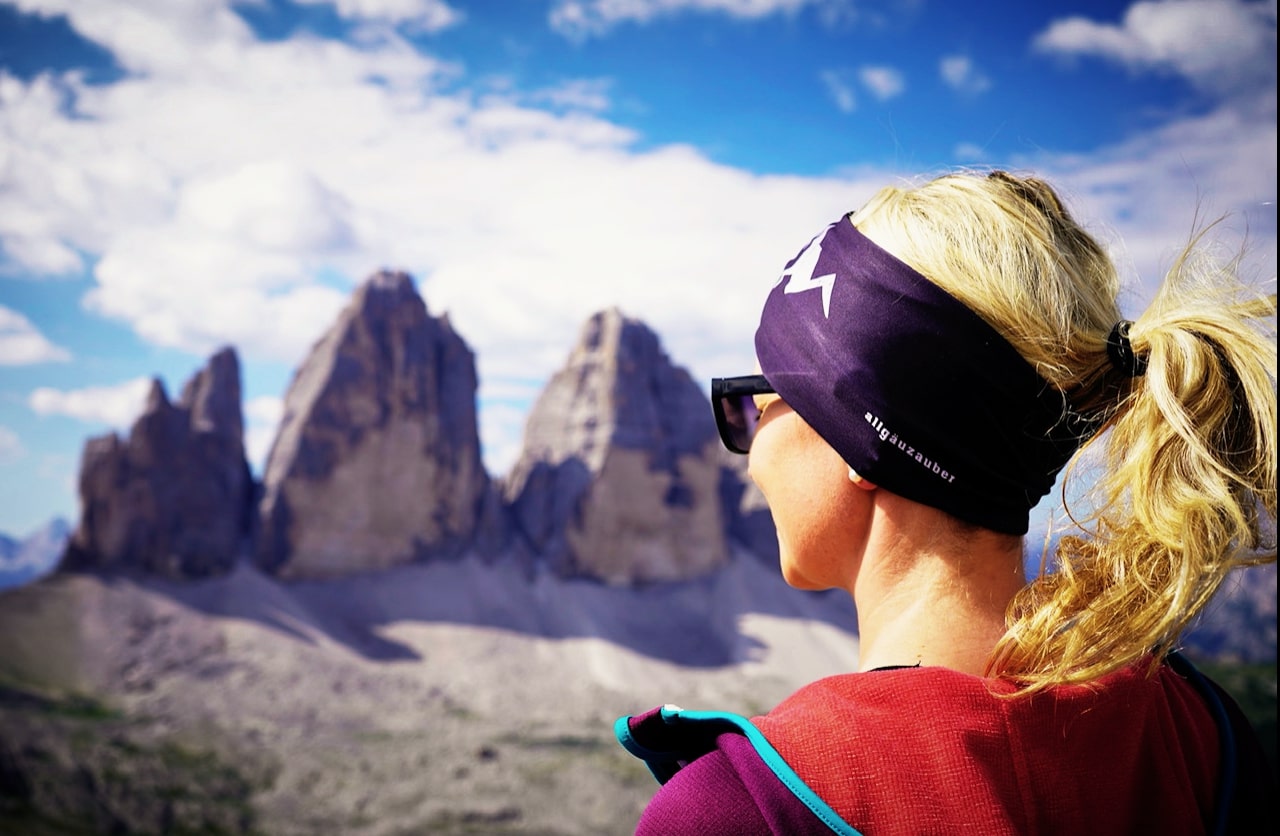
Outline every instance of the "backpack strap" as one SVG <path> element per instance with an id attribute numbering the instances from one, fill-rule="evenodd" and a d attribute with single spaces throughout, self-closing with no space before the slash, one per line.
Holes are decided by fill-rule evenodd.
<path id="1" fill-rule="evenodd" d="M 765 737 L 746 717 L 728 712 L 706 711 L 687 711 L 671 704 L 634 717 L 620 717 L 615 724 L 615 733 L 622 746 L 634 755 L 644 760 L 658 782 L 664 784 L 680 769 L 696 758 L 716 748 L 716 738 L 727 731 L 744 736 L 759 758 L 790 795 L 797 799 L 832 833 L 842 836 L 863 836 L 846 822 L 800 778 Z"/>
<path id="2" fill-rule="evenodd" d="M 1218 732 L 1220 755 L 1220 764 L 1215 808 L 1211 833 L 1215 836 L 1225 836 L 1229 831 L 1229 824 L 1235 799 L 1238 776 L 1239 757 L 1235 727 L 1216 688 L 1185 656 L 1173 650 L 1166 657 L 1171 668 L 1191 683 L 1204 700 L 1214 720 Z"/>

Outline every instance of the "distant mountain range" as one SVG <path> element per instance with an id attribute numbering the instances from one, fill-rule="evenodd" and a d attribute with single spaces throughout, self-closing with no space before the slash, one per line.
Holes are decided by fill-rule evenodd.
<path id="1" fill-rule="evenodd" d="M 52 572 L 61 558 L 71 532 L 71 526 L 63 518 L 54 518 L 35 532 L 20 540 L 0 532 L 0 589 L 23 585 L 31 582 Z"/>
<path id="2" fill-rule="evenodd" d="M 298 368 L 286 393 L 284 416 L 259 484 L 246 463 L 238 357 L 229 346 L 215 353 L 172 400 L 156 379 L 144 411 L 125 437 L 112 433 L 86 441 L 79 481 L 82 514 L 73 531 L 60 519 L 20 543 L 0 538 L 0 588 L 26 584 L 54 569 L 139 575 L 181 581 L 224 576 L 245 562 L 283 581 L 323 580 L 441 561 L 513 562 L 531 576 L 543 573 L 625 587 L 714 577 L 741 551 L 773 566 L 778 550 L 770 512 L 745 473 L 745 457 L 731 456 L 720 447 L 705 390 L 667 356 L 655 332 L 613 308 L 586 320 L 562 368 L 554 374 L 530 411 L 520 454 L 509 475 L 494 477 L 482 465 L 475 402 L 477 383 L 474 353 L 445 316 L 432 317 L 408 274 L 383 270 L 366 280 Z M 1252 660 L 1276 658 L 1275 564 L 1235 576 L 1187 639 L 1206 655 Z M 1040 542 L 1032 536 L 1028 565 L 1038 565 Z"/>
<path id="3" fill-rule="evenodd" d="M 726 563 L 733 541 L 766 555 L 774 547 L 771 527 L 758 524 L 769 513 L 754 500 L 740 460 L 721 449 L 704 389 L 670 360 L 652 329 L 612 308 L 587 319 L 564 366 L 550 381 L 532 408 L 518 462 L 504 479 L 486 473 L 481 457 L 476 410 L 477 375 L 474 353 L 445 316 L 431 316 L 408 274 L 383 271 L 365 281 L 298 368 L 285 395 L 284 415 L 259 484 L 253 481 L 245 461 L 238 358 L 230 346 L 215 353 L 173 400 L 156 379 L 144 411 L 124 437 L 114 433 L 87 440 L 79 480 L 82 513 L 60 565 L 63 570 L 129 570 L 172 579 L 216 578 L 244 559 L 282 580 L 323 579 L 472 554 L 488 560 L 511 554 L 528 566 L 617 585 L 691 579 L 713 572 Z"/>

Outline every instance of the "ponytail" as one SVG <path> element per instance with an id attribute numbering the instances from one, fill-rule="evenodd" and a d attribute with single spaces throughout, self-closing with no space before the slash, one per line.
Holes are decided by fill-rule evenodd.
<path id="1" fill-rule="evenodd" d="M 1007 631 L 994 648 L 986 673 L 1022 684 L 1024 695 L 1060 684 L 1089 682 L 1147 656 L 1155 663 L 1210 601 L 1231 568 L 1276 560 L 1276 295 L 1260 296 L 1239 279 L 1240 257 L 1221 264 L 1203 246 L 1211 226 L 1194 235 L 1171 269 L 1152 304 L 1134 323 L 1119 328 L 1118 277 L 1108 253 L 1077 224 L 1048 182 L 996 171 L 945 175 L 911 188 L 886 187 L 852 216 L 865 233 L 983 317 L 1052 385 L 1062 390 L 1074 411 L 1096 429 L 1068 467 L 1063 497 L 1082 480 L 1089 484 L 1086 509 L 1070 509 L 1079 531 L 1059 539 L 1053 572 L 1044 572 L 1015 596 L 1006 614 Z"/>
<path id="2" fill-rule="evenodd" d="M 1100 468 L 1073 466 L 1068 479 L 1098 475 L 1091 494 L 1093 510 L 1078 523 L 1084 535 L 1063 536 L 1058 545 L 1055 572 L 1040 576 L 1016 596 L 1008 612 L 1008 630 L 993 653 L 988 672 L 1023 684 L 1025 694 L 1058 684 L 1090 681 L 1150 654 L 1154 663 L 1177 643 L 1187 624 L 1207 606 L 1231 568 L 1275 561 L 1274 521 L 1276 512 L 1276 295 L 1248 297 L 1236 275 L 1240 259 L 1216 266 L 1199 248 L 1205 233 L 1201 231 L 1178 258 L 1149 309 L 1132 325 L 1128 336 L 1142 376 L 1133 378 L 1108 355 L 1105 334 L 1096 334 L 1095 360 L 1068 396 L 1094 410 L 1101 429 L 1078 454 L 1077 462 L 1099 458 Z"/>

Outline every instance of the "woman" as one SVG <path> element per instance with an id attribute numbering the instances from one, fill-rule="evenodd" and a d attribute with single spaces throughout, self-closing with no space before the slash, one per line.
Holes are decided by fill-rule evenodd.
<path id="1" fill-rule="evenodd" d="M 1119 315 L 1117 273 L 1101 246 L 1078 226 L 1046 182 L 998 173 L 948 175 L 911 189 L 889 188 L 818 235 L 786 268 L 766 301 L 755 341 L 760 374 L 712 382 L 718 422 L 727 447 L 750 455 L 749 470 L 774 514 L 785 581 L 803 589 L 845 588 L 859 613 L 860 671 L 807 685 L 762 718 L 664 708 L 618 721 L 619 739 L 665 783 L 638 824 L 642 834 L 866 833 L 1207 833 L 1258 825 L 1272 833 L 1275 783 L 1252 731 L 1230 699 L 1171 650 L 1234 566 L 1274 560 L 1276 493 L 1275 297 L 1249 297 L 1232 274 L 1200 257 L 1193 240 L 1147 311 L 1132 324 Z M 1083 476 L 1094 483 L 1081 535 L 1061 538 L 1050 571 L 1025 585 L 1021 554 L 1029 513 L 1080 449 L 1098 450 Z"/>

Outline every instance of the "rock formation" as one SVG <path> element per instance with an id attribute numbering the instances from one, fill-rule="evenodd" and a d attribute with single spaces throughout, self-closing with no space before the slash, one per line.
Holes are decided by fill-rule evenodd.
<path id="1" fill-rule="evenodd" d="M 505 485 L 517 531 L 536 555 L 550 563 L 559 574 L 592 577 L 616 584 L 687 579 L 712 571 L 728 560 L 727 524 L 722 497 L 722 459 L 707 398 L 686 372 L 673 366 L 650 328 L 612 309 L 590 317 L 564 368 L 555 374 L 535 404 L 527 421 L 522 452 Z"/>
<path id="2" fill-rule="evenodd" d="M 296 372 L 286 395 L 285 410 L 260 486 L 255 486 L 244 459 L 238 360 L 230 348 L 216 355 L 172 405 L 158 380 L 128 441 L 112 434 L 87 442 L 82 469 L 83 517 L 63 556 L 63 568 L 138 568 L 172 577 L 197 577 L 225 572 L 243 551 L 263 570 L 288 580 L 342 576 L 470 551 L 486 558 L 510 554 L 568 577 L 586 577 L 619 584 L 682 580 L 705 575 L 728 561 L 731 539 L 771 558 L 777 556 L 770 517 L 744 478 L 745 461 L 721 450 L 703 389 L 671 362 L 649 327 L 612 309 L 588 320 L 566 366 L 548 383 L 529 416 L 522 455 L 506 479 L 491 481 L 482 464 L 477 424 L 475 356 L 444 316 L 432 317 L 408 274 L 383 271 L 366 280 Z"/>
<path id="3" fill-rule="evenodd" d="M 319 340 L 293 378 L 286 397 L 284 417 L 265 469 L 256 559 L 261 568 L 287 578 L 315 578 L 390 567 L 433 555 L 453 555 L 473 540 L 488 484 L 480 455 L 475 402 L 477 379 L 473 354 L 445 317 L 432 318 L 408 274 L 382 271 L 364 282 L 331 329 Z"/>
<path id="4" fill-rule="evenodd" d="M 229 571 L 248 537 L 254 485 L 244 455 L 239 362 L 233 349 L 225 348 L 213 356 L 205 367 L 187 383 L 177 404 L 171 403 L 160 380 L 154 380 L 144 412 L 134 424 L 126 441 L 114 433 L 90 439 L 84 448 L 79 483 L 81 518 L 61 562 L 62 569 L 131 568 L 174 578 L 203 577 Z"/>

